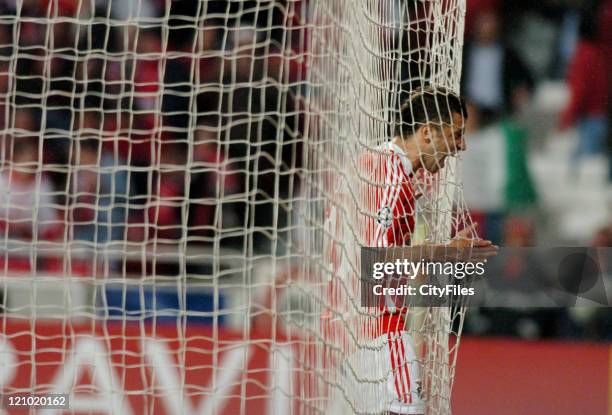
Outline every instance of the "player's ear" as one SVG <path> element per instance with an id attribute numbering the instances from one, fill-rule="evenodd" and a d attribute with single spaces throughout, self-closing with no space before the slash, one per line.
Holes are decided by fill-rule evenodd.
<path id="1" fill-rule="evenodd" d="M 431 125 L 429 124 L 424 124 L 421 128 L 421 132 L 422 138 L 425 143 L 429 144 L 432 142 L 433 138 L 433 130 Z"/>

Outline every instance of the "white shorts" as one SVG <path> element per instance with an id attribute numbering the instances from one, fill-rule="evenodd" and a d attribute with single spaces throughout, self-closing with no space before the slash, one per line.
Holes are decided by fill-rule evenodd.
<path id="1" fill-rule="evenodd" d="M 408 332 L 392 332 L 377 338 L 346 359 L 339 368 L 338 385 L 335 392 L 338 396 L 331 395 L 331 414 L 353 413 L 376 414 L 391 412 L 399 414 L 424 414 L 424 405 L 421 393 L 420 363 L 415 352 L 414 342 Z"/>

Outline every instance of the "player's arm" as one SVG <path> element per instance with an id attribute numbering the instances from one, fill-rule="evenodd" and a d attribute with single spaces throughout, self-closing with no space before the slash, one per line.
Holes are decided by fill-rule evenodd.
<path id="1" fill-rule="evenodd" d="M 385 254 L 385 260 L 388 262 L 407 259 L 413 261 L 418 261 L 422 260 L 431 261 L 471 261 L 475 262 L 484 260 L 497 255 L 499 250 L 498 246 L 492 243 L 492 241 L 482 239 L 476 236 L 475 229 L 477 225 L 475 224 L 461 230 L 448 244 L 423 244 L 404 247 L 391 247 L 386 249 Z"/>
<path id="2" fill-rule="evenodd" d="M 485 259 L 497 255 L 500 248 L 489 240 L 485 240 L 478 237 L 476 231 L 478 224 L 474 223 L 460 231 L 457 234 L 449 244 L 444 247 L 451 247 L 457 259 L 472 260 L 476 261 Z"/>

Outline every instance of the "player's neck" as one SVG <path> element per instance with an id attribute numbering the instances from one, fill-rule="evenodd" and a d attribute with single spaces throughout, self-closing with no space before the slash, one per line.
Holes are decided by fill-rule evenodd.
<path id="1" fill-rule="evenodd" d="M 392 142 L 401 148 L 407 158 L 410 162 L 412 167 L 412 171 L 415 172 L 422 167 L 421 162 L 420 152 L 415 140 L 411 139 L 403 139 L 397 136 L 393 138 Z"/>

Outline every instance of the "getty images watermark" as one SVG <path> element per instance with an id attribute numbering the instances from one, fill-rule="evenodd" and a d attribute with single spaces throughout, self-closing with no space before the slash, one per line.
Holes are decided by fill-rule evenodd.
<path id="1" fill-rule="evenodd" d="M 501 248 L 497 256 L 486 258 L 479 258 L 468 249 L 447 248 L 408 247 L 404 248 L 363 248 L 361 252 L 361 305 L 366 307 L 393 306 L 426 306 L 441 307 L 458 305 L 492 307 L 525 307 L 544 308 L 586 306 L 610 307 L 612 295 L 612 248 Z"/>
<path id="2" fill-rule="evenodd" d="M 486 260 L 478 261 L 446 261 L 422 258 L 418 261 L 397 258 L 390 262 L 381 261 L 372 263 L 372 278 L 381 283 L 372 285 L 372 293 L 376 296 L 435 296 L 440 297 L 454 295 L 474 296 L 475 292 L 474 287 L 466 287 L 453 283 L 442 286 L 427 283 L 413 284 L 417 278 L 426 280 L 430 277 L 442 276 L 447 279 L 452 278 L 462 280 L 467 277 L 476 277 L 484 275 L 485 271 Z M 394 280 L 400 284 L 383 284 Z"/>

